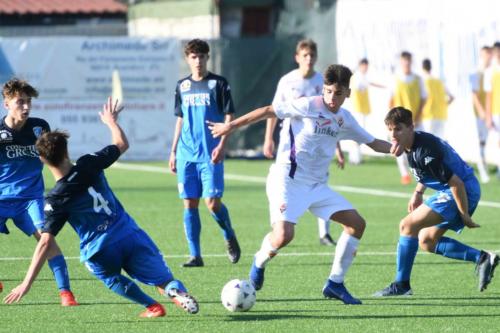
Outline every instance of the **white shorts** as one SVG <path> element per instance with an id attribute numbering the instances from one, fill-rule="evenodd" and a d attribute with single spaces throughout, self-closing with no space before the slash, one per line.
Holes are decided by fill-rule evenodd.
<path id="1" fill-rule="evenodd" d="M 444 139 L 445 139 L 445 121 L 441 120 L 431 119 L 430 120 L 426 120 L 422 121 L 421 126 L 422 124 L 423 131 L 433 134 L 438 137 Z"/>
<path id="2" fill-rule="evenodd" d="M 270 169 L 266 185 L 266 190 L 269 202 L 270 220 L 272 224 L 279 221 L 286 221 L 296 224 L 301 216 L 308 210 L 317 217 L 328 221 L 332 215 L 338 211 L 351 210 L 355 208 L 342 196 L 333 190 L 326 184 L 316 184 L 312 185 L 297 181 L 289 177 L 287 171 L 280 168 L 280 166 L 273 164 Z"/>

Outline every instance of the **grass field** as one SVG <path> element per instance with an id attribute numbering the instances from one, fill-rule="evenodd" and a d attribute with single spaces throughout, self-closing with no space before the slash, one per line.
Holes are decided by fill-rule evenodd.
<path id="1" fill-rule="evenodd" d="M 151 169 L 147 171 L 130 170 L 114 167 L 107 171 L 108 180 L 127 210 L 150 235 L 163 252 L 176 277 L 182 280 L 202 304 L 198 315 L 187 315 L 164 300 L 167 305 L 167 317 L 152 320 L 137 318 L 142 308 L 108 291 L 101 282 L 94 278 L 78 260 L 78 241 L 72 229 L 67 225 L 57 239 L 67 257 L 73 289 L 81 306 L 72 308 L 60 308 L 56 286 L 46 266 L 29 294 L 17 305 L 0 305 L 1 320 L 0 332 L 260 332 L 371 332 L 394 331 L 417 332 L 496 332 L 500 330 L 500 281 L 493 281 L 487 291 L 479 294 L 473 265 L 432 255 L 418 254 L 412 277 L 413 297 L 378 299 L 370 295 L 393 280 L 395 268 L 395 250 L 398 237 L 398 222 L 405 214 L 408 197 L 413 188 L 400 185 L 395 161 L 388 159 L 371 159 L 359 166 L 349 166 L 342 172 L 332 165 L 331 184 L 350 200 L 367 221 L 368 225 L 357 256 L 346 280 L 347 287 L 364 302 L 363 306 L 346 306 L 337 301 L 322 298 L 321 289 L 330 271 L 334 248 L 319 246 L 315 219 L 309 214 L 304 215 L 297 228 L 296 239 L 271 262 L 266 272 L 266 283 L 257 296 L 257 302 L 250 312 L 234 314 L 227 312 L 220 303 L 220 290 L 229 279 L 247 277 L 253 255 L 269 228 L 264 179 L 270 162 L 231 160 L 226 162 L 226 191 L 224 199 L 229 209 L 243 252 L 242 258 L 237 265 L 231 265 L 225 255 L 224 242 L 215 222 L 208 215 L 206 208 L 201 208 L 202 225 L 202 246 L 205 262 L 205 268 L 187 269 L 179 267 L 186 260 L 187 249 L 182 222 L 182 204 L 177 195 L 175 177 L 154 168 L 166 168 L 166 163 L 150 163 Z M 483 249 L 500 251 L 500 184 L 496 179 L 483 187 L 482 203 L 473 218 L 483 227 L 456 236 L 462 241 Z M 3 296 L 21 281 L 27 269 L 35 243 L 10 224 L 11 234 L 0 239 L 0 279 L 4 285 Z M 152 287 L 142 286 L 144 290 L 159 299 Z M 338 237 L 341 228 L 332 225 L 332 234 Z M 46 176 L 48 189 L 53 186 L 53 180 Z"/>

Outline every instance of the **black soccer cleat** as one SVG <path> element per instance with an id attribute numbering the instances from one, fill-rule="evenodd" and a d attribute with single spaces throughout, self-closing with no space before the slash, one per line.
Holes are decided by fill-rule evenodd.
<path id="1" fill-rule="evenodd" d="M 204 263 L 202 257 L 190 257 L 188 261 L 182 264 L 182 267 L 203 267 L 204 265 Z"/>
<path id="2" fill-rule="evenodd" d="M 331 246 L 335 246 L 336 244 L 336 243 L 332 238 L 330 235 L 331 234 L 326 234 L 326 235 L 322 237 L 319 239 L 320 245 Z"/>
<path id="3" fill-rule="evenodd" d="M 227 248 L 227 254 L 230 261 L 234 264 L 238 262 L 240 258 L 241 254 L 241 250 L 238 242 L 236 236 L 232 236 L 234 237 L 230 239 L 226 242 Z"/>
<path id="4" fill-rule="evenodd" d="M 404 282 L 394 282 L 392 283 L 387 287 L 381 290 L 376 292 L 373 296 L 376 297 L 399 296 L 409 296 L 413 294 L 412 290 L 408 281 Z"/>
<path id="5" fill-rule="evenodd" d="M 491 281 L 494 275 L 494 271 L 500 260 L 499 256 L 494 253 L 482 251 L 479 261 L 476 266 L 476 273 L 478 276 L 479 281 L 478 286 L 479 291 L 481 292 L 485 290 Z"/>

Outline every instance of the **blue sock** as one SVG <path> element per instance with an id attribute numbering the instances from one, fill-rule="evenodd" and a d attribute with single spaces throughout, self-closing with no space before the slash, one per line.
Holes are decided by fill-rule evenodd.
<path id="1" fill-rule="evenodd" d="M 481 254 L 481 251 L 459 242 L 459 241 L 446 237 L 441 237 L 435 249 L 435 253 L 446 257 L 459 260 L 470 261 L 476 263 L 478 262 Z"/>
<path id="2" fill-rule="evenodd" d="M 62 254 L 52 258 L 52 259 L 48 260 L 48 264 L 53 273 L 57 286 L 60 291 L 70 291 L 70 284 L 67 266 L 66 262 Z"/>
<path id="3" fill-rule="evenodd" d="M 211 214 L 212 216 L 219 225 L 222 230 L 223 236 L 225 240 L 229 240 L 235 236 L 234 231 L 232 228 L 230 219 L 228 211 L 225 205 L 221 203 L 221 209 L 217 212 L 212 212 Z"/>
<path id="4" fill-rule="evenodd" d="M 185 292 L 187 292 L 187 290 L 181 281 L 177 280 L 172 280 L 170 283 L 169 282 L 165 288 L 165 291 L 168 295 L 168 290 L 172 289 L 176 289 Z"/>
<path id="5" fill-rule="evenodd" d="M 201 257 L 200 240 L 201 227 L 201 223 L 198 208 L 184 208 L 184 223 L 186 238 L 187 238 L 190 255 L 194 257 Z"/>
<path id="6" fill-rule="evenodd" d="M 146 307 L 158 302 L 156 301 L 142 291 L 133 281 L 122 275 L 117 275 L 107 279 L 103 280 L 107 287 L 115 293 L 143 306 Z"/>
<path id="7" fill-rule="evenodd" d="M 418 238 L 414 238 L 405 236 L 400 236 L 398 244 L 397 253 L 397 271 L 396 275 L 395 282 L 409 281 L 414 260 L 418 250 Z"/>

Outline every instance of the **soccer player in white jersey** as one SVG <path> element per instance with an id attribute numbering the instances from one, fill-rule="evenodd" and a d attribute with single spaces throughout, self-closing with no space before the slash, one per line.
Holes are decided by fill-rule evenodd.
<path id="1" fill-rule="evenodd" d="M 277 255 L 279 250 L 288 244 L 294 237 L 295 225 L 307 209 L 318 217 L 335 221 L 343 225 L 343 232 L 338 240 L 330 276 L 322 290 L 325 297 L 338 299 L 347 304 L 361 304 L 360 300 L 351 296 L 344 285 L 344 277 L 353 260 L 365 228 L 365 221 L 347 200 L 328 186 L 328 172 L 330 163 L 334 156 L 337 141 L 347 139 L 366 144 L 377 152 L 391 153 L 391 145 L 385 141 L 376 139 L 362 128 L 348 111 L 340 107 L 350 94 L 349 83 L 352 73 L 348 68 L 342 65 L 330 65 L 325 72 L 322 96 L 305 97 L 256 109 L 251 112 L 228 123 L 208 123 L 214 137 L 226 135 L 238 128 L 266 118 L 277 117 L 284 120 L 276 161 L 271 167 L 267 182 L 267 189 L 272 227 L 272 231 L 265 236 L 261 248 L 255 255 L 249 277 L 257 290 L 262 288 L 264 280 L 264 271 L 268 262 Z"/>
<path id="2" fill-rule="evenodd" d="M 282 103 L 303 97 L 316 96 L 321 94 L 323 83 L 323 78 L 321 74 L 315 71 L 314 66 L 317 59 L 317 45 L 313 40 L 309 39 L 299 40 L 296 47 L 295 60 L 299 67 L 286 74 L 279 80 L 272 104 Z M 263 152 L 266 157 L 270 159 L 274 158 L 274 152 L 275 148 L 274 139 L 274 132 L 278 122 L 278 118 L 267 118 L 265 137 L 263 147 Z M 335 243 L 330 234 L 330 221 L 318 218 L 318 227 L 320 244 L 333 246 Z M 339 143 L 336 151 L 338 167 L 344 168 L 344 158 Z"/>

